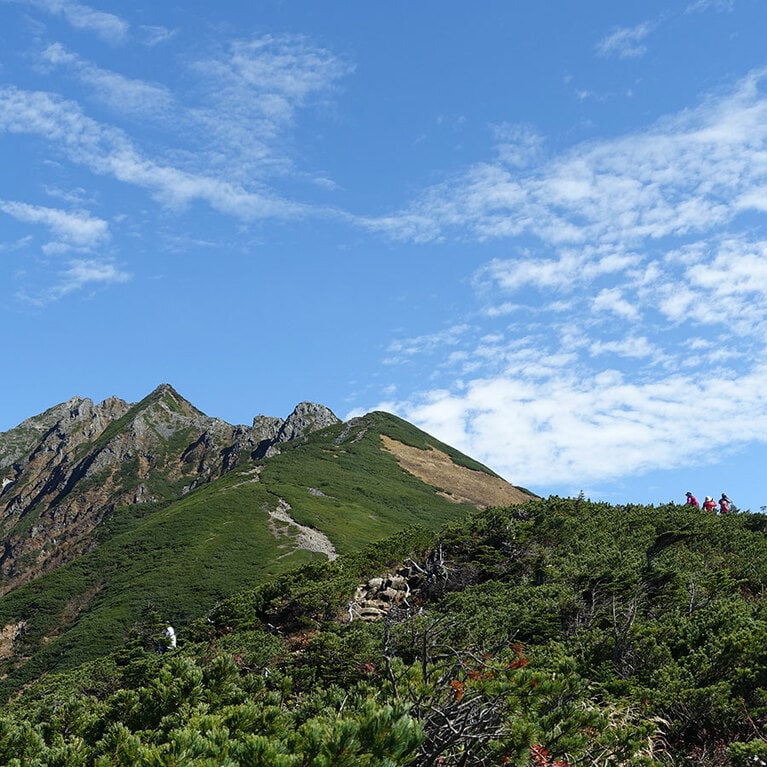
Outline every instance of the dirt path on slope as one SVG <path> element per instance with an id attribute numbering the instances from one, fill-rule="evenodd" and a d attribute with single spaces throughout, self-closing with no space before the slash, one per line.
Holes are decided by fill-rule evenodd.
<path id="1" fill-rule="evenodd" d="M 291 507 L 284 499 L 280 498 L 277 507 L 273 509 L 267 508 L 270 518 L 270 529 L 273 535 L 278 538 L 286 537 L 291 539 L 295 547 L 324 554 L 332 561 L 338 556 L 332 542 L 320 531 L 297 523 L 290 515 Z"/>

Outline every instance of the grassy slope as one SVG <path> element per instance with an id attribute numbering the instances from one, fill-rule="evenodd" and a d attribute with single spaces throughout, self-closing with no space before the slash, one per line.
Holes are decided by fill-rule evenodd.
<path id="1" fill-rule="evenodd" d="M 178 627 L 203 614 L 219 599 L 263 582 L 321 555 L 294 549 L 286 539 L 278 540 L 269 532 L 267 507 L 274 508 L 281 497 L 289 503 L 296 522 L 315 527 L 327 535 L 340 553 L 355 550 L 408 525 L 419 524 L 435 529 L 468 510 L 435 495 L 434 490 L 400 468 L 394 457 L 380 449 L 379 429 L 416 444 L 426 438 L 421 431 L 378 413 L 367 420 L 370 427 L 363 438 L 334 444 L 344 426 L 331 427 L 302 443 L 285 446 L 281 455 L 269 458 L 258 482 L 254 482 L 249 464 L 173 503 L 118 509 L 99 531 L 100 544 L 87 555 L 0 599 L 0 626 L 21 620 L 28 622 L 23 639 L 34 659 L 11 671 L 0 690 L 10 690 L 51 667 L 66 668 L 108 651 L 121 642 L 142 609 L 151 607 Z"/>
<path id="2" fill-rule="evenodd" d="M 371 426 L 362 438 L 355 441 L 358 431 L 335 445 L 345 427 L 340 425 L 324 430 L 322 440 L 314 439 L 293 449 L 286 449 L 278 460 L 269 463 L 261 481 L 276 495 L 291 503 L 293 517 L 301 524 L 314 526 L 326 533 L 341 553 L 358 548 L 366 543 L 388 536 L 393 530 L 405 525 L 418 524 L 436 529 L 469 507 L 460 507 L 437 496 L 432 488 L 402 469 L 394 456 L 381 449 L 380 432 L 419 447 L 426 447 L 427 435 L 391 416 L 373 414 L 364 420 Z M 482 466 L 455 451 L 451 451 L 465 464 L 477 469 Z M 429 443 L 439 447 L 441 443 L 428 437 Z M 323 495 L 309 493 L 309 488 L 320 491 Z"/>

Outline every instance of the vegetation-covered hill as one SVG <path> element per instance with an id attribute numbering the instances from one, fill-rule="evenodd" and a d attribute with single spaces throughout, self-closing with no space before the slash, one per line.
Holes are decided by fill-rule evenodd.
<path id="1" fill-rule="evenodd" d="M 461 517 L 476 506 L 496 501 L 501 492 L 508 503 L 529 498 L 530 494 L 503 481 L 485 467 L 392 415 L 373 413 L 346 423 L 336 423 L 271 447 L 270 455 L 252 459 L 243 455 L 225 474 L 179 497 L 181 489 L 169 482 L 168 500 L 115 506 L 87 535 L 80 529 L 71 534 L 85 552 L 0 597 L 0 696 L 5 696 L 47 671 L 69 668 L 120 647 L 142 612 L 150 608 L 181 629 L 229 595 L 267 581 L 303 563 L 330 558 L 359 549 L 411 524 L 436 530 L 447 521 Z M 136 449 L 129 434 L 140 430 L 144 445 L 156 443 L 161 432 L 177 421 L 186 434 L 199 412 L 178 404 L 177 395 L 166 387 L 130 410 L 97 439 L 77 448 L 85 455 L 99 454 L 121 434 L 121 449 L 130 458 Z M 189 451 L 155 445 L 150 454 L 166 456 L 150 472 L 155 488 L 161 485 L 161 467 L 175 467 L 174 455 Z M 403 467 L 397 452 L 427 456 L 417 466 Z M 137 476 L 126 468 L 117 487 L 135 487 Z M 57 534 L 56 547 L 66 548 L 69 541 L 66 525 Z M 50 506 L 50 519 L 60 519 L 59 507 Z M 208 450 L 206 461 L 215 463 L 215 451 Z M 201 424 L 210 432 L 209 418 Z"/>
<path id="2" fill-rule="evenodd" d="M 487 509 L 445 525 L 438 534 L 413 527 L 361 552 L 344 554 L 333 562 L 317 561 L 222 601 L 204 618 L 179 631 L 179 648 L 158 655 L 159 615 L 145 612 L 128 647 L 63 674 L 44 678 L 7 704 L 0 718 L 0 762 L 7 765 L 251 767 L 346 767 L 544 765 L 752 765 L 767 762 L 767 518 L 748 512 L 721 517 L 683 506 L 613 506 L 576 499 L 549 498 L 511 507 Z M 387 604 L 378 620 L 361 620 L 355 608 L 375 596 Z"/>

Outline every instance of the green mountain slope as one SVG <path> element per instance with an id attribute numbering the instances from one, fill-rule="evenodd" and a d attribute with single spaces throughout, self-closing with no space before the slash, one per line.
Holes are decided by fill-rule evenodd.
<path id="1" fill-rule="evenodd" d="M 163 655 L 138 640 L 117 653 L 33 685 L 0 712 L 0 760 L 15 767 L 173 765 L 202 767 L 305 766 L 430 767 L 434 765 L 552 767 L 581 765 L 749 767 L 767 760 L 767 516 L 740 512 L 722 517 L 684 506 L 615 506 L 578 499 L 549 498 L 511 507 L 475 511 L 433 533 L 411 530 L 330 562 L 313 562 L 220 602 L 207 618 L 185 627 L 177 650 Z M 380 620 L 349 619 L 349 603 L 380 589 L 396 592 Z"/>
<path id="2" fill-rule="evenodd" d="M 283 444 L 268 458 L 240 461 L 238 467 L 176 500 L 117 507 L 87 538 L 89 551 L 0 598 L 0 625 L 4 638 L 0 652 L 1 690 L 7 693 L 48 670 L 68 668 L 121 646 L 143 611 L 152 609 L 180 630 L 226 596 L 269 580 L 301 564 L 351 552 L 407 526 L 418 525 L 436 530 L 475 506 L 450 500 L 451 487 L 431 485 L 402 467 L 393 451 L 384 448 L 384 435 L 394 445 L 409 445 L 434 456 L 448 456 L 458 488 L 464 475 L 482 476 L 495 493 L 500 481 L 510 502 L 530 498 L 530 494 L 503 482 L 484 467 L 392 415 L 374 413 L 348 423 L 339 423 Z"/>

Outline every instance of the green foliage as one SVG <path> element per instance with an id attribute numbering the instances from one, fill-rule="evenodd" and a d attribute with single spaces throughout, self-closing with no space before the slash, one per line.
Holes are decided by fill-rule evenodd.
<path id="1" fill-rule="evenodd" d="M 195 765 L 431 767 L 436 765 L 546 767 L 577 765 L 752 765 L 767 760 L 767 543 L 761 518 L 745 513 L 722 518 L 679 506 L 612 506 L 579 499 L 550 498 L 511 508 L 477 512 L 444 527 L 437 538 L 425 528 L 408 528 L 381 544 L 345 555 L 334 562 L 315 561 L 220 602 L 205 618 L 189 625 L 178 651 L 158 656 L 143 640 L 159 616 L 146 606 L 129 644 L 113 654 L 31 686 L 5 708 L 0 723 L 0 763 L 15 765 Z M 346 609 L 357 584 L 412 560 L 425 573 L 408 598 L 379 622 L 349 621 Z"/>
<path id="2" fill-rule="evenodd" d="M 102 700 L 81 697 L 57 700 L 54 707 L 46 699 L 42 705 L 23 707 L 28 719 L 0 718 L 0 757 L 5 765 L 49 765 L 117 767 L 194 765 L 216 767 L 224 765 L 283 765 L 287 767 L 350 765 L 389 767 L 403 763 L 423 739 L 420 728 L 402 705 L 380 703 L 371 698 L 346 696 L 339 707 L 336 694 L 313 693 L 305 698 L 285 699 L 263 685 L 255 687 L 232 659 L 219 655 L 202 665 L 189 658 L 176 657 L 166 660 L 150 683 L 121 689 Z"/>

